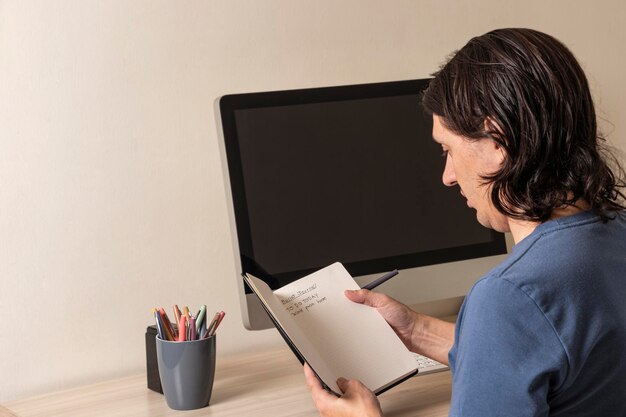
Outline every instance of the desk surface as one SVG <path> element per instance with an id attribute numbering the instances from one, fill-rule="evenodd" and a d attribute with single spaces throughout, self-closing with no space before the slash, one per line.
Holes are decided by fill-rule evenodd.
<path id="1" fill-rule="evenodd" d="M 290 351 L 285 348 L 260 353 L 218 359 L 215 381 L 210 406 L 199 410 L 181 412 L 169 409 L 162 395 L 147 389 L 145 374 L 138 375 L 8 403 L 3 405 L 19 417 L 70 417 L 81 416 L 100 417 L 123 416 L 152 417 L 182 415 L 190 417 L 203 416 L 248 416 L 252 417 L 311 416 L 318 415 L 305 384 L 301 366 Z M 449 371 L 412 378 L 378 397 L 386 417 L 416 416 L 447 416 L 451 391 L 451 377 Z M 0 416 L 12 416 L 4 411 L 0 408 Z"/>

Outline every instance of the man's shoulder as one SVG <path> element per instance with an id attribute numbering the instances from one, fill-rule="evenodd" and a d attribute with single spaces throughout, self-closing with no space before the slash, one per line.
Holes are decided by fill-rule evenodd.
<path id="1" fill-rule="evenodd" d="M 536 284 L 543 286 L 549 281 L 557 285 L 560 278 L 568 280 L 574 275 L 588 274 L 593 270 L 611 268 L 617 256 L 617 263 L 623 267 L 626 262 L 626 257 L 622 254 L 626 253 L 626 213 L 616 211 L 607 222 L 602 217 L 592 212 L 584 212 L 576 215 L 547 222 L 537 227 L 535 231 L 514 247 L 508 258 L 480 280 L 488 282 L 504 279 L 521 287 Z"/>
<path id="2" fill-rule="evenodd" d="M 459 386 L 474 388 L 477 380 L 489 383 L 494 392 L 509 387 L 511 393 L 522 387 L 538 387 L 537 381 L 549 377 L 550 393 L 562 395 L 561 400 L 578 398 L 581 394 L 604 384 L 608 393 L 610 385 L 623 384 L 626 366 L 619 359 L 619 352 L 623 352 L 626 340 L 623 330 L 626 319 L 626 305 L 623 301 L 626 291 L 626 228 L 623 217 L 605 222 L 587 214 L 574 218 L 543 225 L 515 248 L 506 260 L 476 283 L 468 295 L 459 315 L 455 344 L 450 353 L 450 363 Z M 475 378 L 482 369 L 488 370 L 484 378 Z M 597 375 L 613 375 L 614 377 L 598 380 Z M 502 378 L 494 378 L 501 372 Z"/>
<path id="3" fill-rule="evenodd" d="M 567 340 L 575 341 L 580 329 L 590 323 L 604 323 L 586 333 L 592 334 L 605 328 L 618 319 L 622 324 L 626 314 L 626 305 L 621 301 L 626 293 L 626 226 L 623 217 L 605 222 L 588 215 L 544 226 L 514 249 L 507 259 L 475 284 L 467 298 L 468 303 L 503 319 L 509 314 L 514 315 L 516 310 L 523 311 L 528 314 L 534 311 L 539 313 L 536 317 L 549 322 L 560 336 Z M 582 314 L 595 319 L 583 324 L 577 319 Z"/>

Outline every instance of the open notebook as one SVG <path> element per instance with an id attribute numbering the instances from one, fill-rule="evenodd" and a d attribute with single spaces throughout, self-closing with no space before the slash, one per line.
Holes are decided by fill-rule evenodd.
<path id="1" fill-rule="evenodd" d="M 270 317 L 285 340 L 302 363 L 307 362 L 326 388 L 338 395 L 342 394 L 335 381 L 340 377 L 359 380 L 377 395 L 417 373 L 417 367 L 415 359 L 391 328 L 375 309 L 352 302 L 345 297 L 344 290 L 360 288 L 341 263 L 335 263 L 274 291 L 263 281 L 250 275 L 243 274 L 245 280 L 259 298 Z"/>

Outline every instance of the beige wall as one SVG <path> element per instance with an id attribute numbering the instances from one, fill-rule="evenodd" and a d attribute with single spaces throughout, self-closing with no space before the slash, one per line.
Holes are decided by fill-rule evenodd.
<path id="1" fill-rule="evenodd" d="M 624 70 L 626 6 L 623 0 L 602 1 L 337 1 L 234 1 L 230 0 L 44 1 L 0 1 L 0 401 L 144 370 L 144 332 L 153 306 L 180 303 L 228 311 L 218 341 L 220 355 L 282 343 L 275 331 L 247 332 L 241 324 L 213 108 L 215 98 L 226 93 L 409 79 L 428 76 L 452 49 L 460 48 L 470 37 L 498 27 L 523 26 L 548 31 L 568 44 L 587 69 L 605 129 L 614 144 L 626 151 L 626 114 Z"/>

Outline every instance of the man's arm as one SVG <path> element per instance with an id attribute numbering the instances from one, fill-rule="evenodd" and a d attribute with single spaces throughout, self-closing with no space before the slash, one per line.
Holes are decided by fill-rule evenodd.
<path id="1" fill-rule="evenodd" d="M 419 313 L 415 313 L 417 317 L 415 321 L 416 322 L 413 340 L 413 347 L 412 351 L 433 359 L 444 364 L 449 365 L 448 354 L 454 343 L 455 324 Z"/>
<path id="2" fill-rule="evenodd" d="M 410 351 L 426 356 L 444 364 L 448 365 L 448 354 L 454 343 L 454 336 L 455 324 L 451 323 L 429 316 L 415 312 L 407 306 L 384 294 L 374 292 L 367 290 L 349 290 L 345 292 L 347 298 L 352 301 L 373 307 L 383 316 Z"/>

